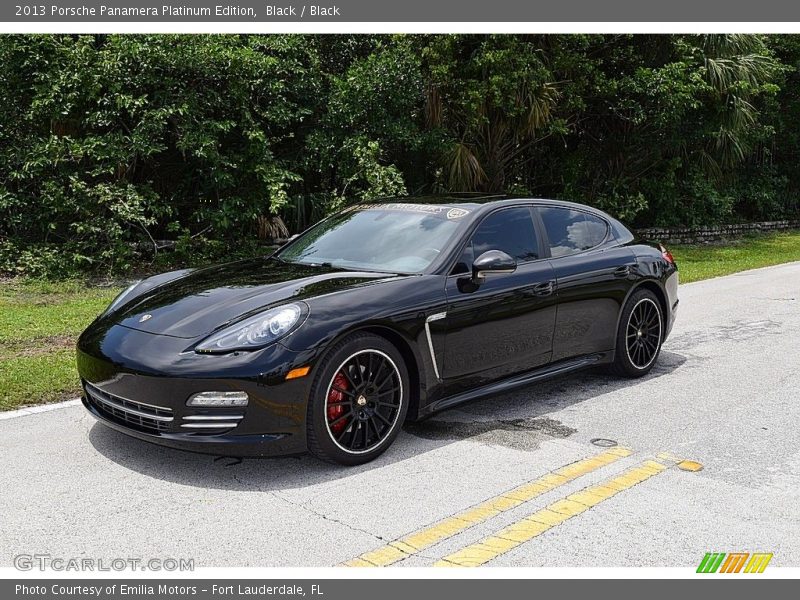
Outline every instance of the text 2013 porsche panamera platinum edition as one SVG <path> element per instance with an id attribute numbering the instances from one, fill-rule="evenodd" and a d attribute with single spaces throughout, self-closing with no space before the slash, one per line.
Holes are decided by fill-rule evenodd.
<path id="1" fill-rule="evenodd" d="M 177 271 L 145 279 L 125 290 L 79 338 L 77 358 L 86 409 L 107 425 L 141 439 L 181 449 L 236 456 L 268 456 L 311 452 L 322 459 L 356 465 L 375 458 L 391 444 L 406 419 L 419 419 L 459 403 L 577 369 L 605 364 L 621 376 L 638 377 L 650 371 L 674 322 L 677 305 L 678 270 L 667 249 L 636 239 L 621 223 L 595 208 L 552 200 L 459 196 L 407 199 L 355 206 L 322 221 L 270 256 L 201 269 Z"/>

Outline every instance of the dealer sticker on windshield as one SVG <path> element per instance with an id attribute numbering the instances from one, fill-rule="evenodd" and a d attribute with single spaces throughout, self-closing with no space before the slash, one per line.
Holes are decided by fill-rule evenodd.
<path id="1" fill-rule="evenodd" d="M 458 219 L 464 217 L 470 212 L 461 208 L 451 208 L 447 213 L 447 219 Z"/>
<path id="2" fill-rule="evenodd" d="M 468 210 L 461 208 L 448 208 L 447 206 L 412 203 L 383 203 L 379 204 L 369 205 L 354 208 L 363 208 L 381 210 L 386 210 L 410 212 L 416 212 L 439 216 L 443 216 L 450 220 L 459 219 L 469 214 Z"/>

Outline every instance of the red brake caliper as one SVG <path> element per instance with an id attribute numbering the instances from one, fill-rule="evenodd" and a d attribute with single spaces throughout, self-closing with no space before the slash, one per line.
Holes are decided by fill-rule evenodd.
<path id="1" fill-rule="evenodd" d="M 329 424 L 334 422 L 338 418 L 346 412 L 345 394 L 333 388 L 336 387 L 346 391 L 349 388 L 347 380 L 340 371 L 334 378 L 332 386 L 327 399 L 327 416 Z M 348 423 L 346 418 L 331 426 L 331 430 L 334 435 L 341 433 Z"/>

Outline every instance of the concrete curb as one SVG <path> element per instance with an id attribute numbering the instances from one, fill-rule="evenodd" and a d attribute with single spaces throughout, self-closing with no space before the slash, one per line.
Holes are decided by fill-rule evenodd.
<path id="1" fill-rule="evenodd" d="M 4 412 L 0 412 L 0 421 L 35 414 L 57 410 L 74 406 L 81 404 L 81 399 L 74 399 L 57 403 L 38 406 L 33 406 L 11 411 Z"/>

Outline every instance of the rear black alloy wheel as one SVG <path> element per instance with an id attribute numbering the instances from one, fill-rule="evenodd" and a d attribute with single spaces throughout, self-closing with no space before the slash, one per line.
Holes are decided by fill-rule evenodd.
<path id="1" fill-rule="evenodd" d="M 658 305 L 653 299 L 646 297 L 638 301 L 629 315 L 626 331 L 626 349 L 628 358 L 632 365 L 639 369 L 646 369 L 652 364 L 658 353 L 661 341 L 661 317 Z"/>
<path id="2" fill-rule="evenodd" d="M 648 373 L 654 365 L 661 350 L 664 329 L 662 309 L 656 296 L 650 290 L 642 289 L 633 293 L 626 303 L 621 314 L 617 338 L 615 358 L 611 370 L 617 374 L 629 377 L 639 377 Z"/>
<path id="3" fill-rule="evenodd" d="M 367 462 L 382 453 L 391 443 L 397 434 L 407 411 L 408 377 L 402 358 L 394 347 L 385 339 L 371 334 L 357 334 L 342 341 L 333 348 L 323 361 L 313 387 L 309 415 L 308 439 L 311 452 L 322 459 L 352 465 Z"/>

